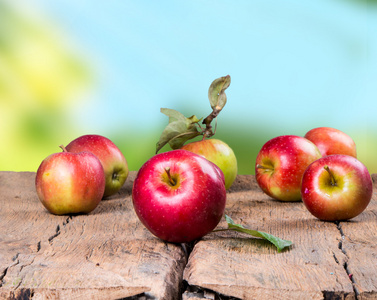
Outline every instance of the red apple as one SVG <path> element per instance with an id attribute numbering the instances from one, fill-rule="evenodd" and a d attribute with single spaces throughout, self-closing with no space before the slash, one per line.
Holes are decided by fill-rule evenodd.
<path id="1" fill-rule="evenodd" d="M 179 149 L 158 154 L 149 159 L 139 170 L 133 185 L 132 198 L 135 211 L 141 221 L 151 233 L 165 241 L 179 243 L 192 241 L 201 238 L 215 228 L 223 216 L 226 202 L 226 192 L 223 173 L 216 165 L 201 156 L 188 151 Z"/>
<path id="2" fill-rule="evenodd" d="M 314 143 L 318 148 L 323 156 L 335 154 L 342 154 L 352 156 L 356 158 L 357 156 L 355 143 L 351 137 L 345 133 L 337 129 L 328 127 L 319 127 L 311 130 L 306 133 L 304 137 L 308 139 Z"/>
<path id="3" fill-rule="evenodd" d="M 105 172 L 106 182 L 105 191 L 103 197 L 106 197 L 114 194 L 119 191 L 127 179 L 129 172 L 127 161 L 122 153 L 116 145 L 109 139 L 103 136 L 97 135 L 83 135 L 69 143 L 66 147 L 67 151 L 76 153 L 84 151 L 88 151 L 94 154 L 101 162 Z"/>
<path id="4" fill-rule="evenodd" d="M 373 189 L 371 177 L 366 167 L 358 160 L 352 156 L 344 155 L 332 155 L 321 158 L 309 165 L 303 176 L 301 190 L 303 202 L 311 214 L 321 220 L 334 221 L 347 220 L 355 217 L 364 211 L 371 199 Z"/>
<path id="5" fill-rule="evenodd" d="M 71 153 L 65 151 L 52 154 L 42 161 L 37 171 L 35 181 L 37 194 L 41 202 L 49 212 L 57 215 L 83 213 L 88 213 L 94 210 L 101 201 L 105 188 L 105 177 L 103 168 L 98 158 L 93 154 L 89 152 Z"/>
<path id="6" fill-rule="evenodd" d="M 229 189 L 233 183 L 237 175 L 237 160 L 235 155 L 232 149 L 224 142 L 220 140 L 216 139 L 206 139 L 198 141 L 189 143 L 180 148 L 198 154 L 204 157 L 215 164 L 221 169 L 224 174 L 225 180 L 225 185 L 226 189 Z"/>
<path id="7" fill-rule="evenodd" d="M 301 197 L 300 191 L 302 175 L 309 164 L 321 157 L 319 150 L 312 142 L 303 137 L 292 135 L 286 135 L 273 138 L 263 145 L 256 158 L 255 171 L 257 183 L 264 192 L 271 197 L 283 201 L 299 201 Z"/>

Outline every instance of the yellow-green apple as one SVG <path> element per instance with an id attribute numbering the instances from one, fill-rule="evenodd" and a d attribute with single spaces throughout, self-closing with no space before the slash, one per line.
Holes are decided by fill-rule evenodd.
<path id="1" fill-rule="evenodd" d="M 105 189 L 105 177 L 103 168 L 98 158 L 93 154 L 89 152 L 69 153 L 61 146 L 64 151 L 59 153 L 52 154 L 43 160 L 38 169 L 36 175 L 35 182 L 37 194 L 41 202 L 47 210 L 53 214 L 60 215 L 67 214 L 88 213 L 92 211 L 97 207 L 101 200 Z"/>
<path id="2" fill-rule="evenodd" d="M 215 164 L 221 169 L 224 174 L 225 180 L 225 185 L 226 189 L 229 189 L 233 183 L 237 175 L 237 160 L 235 155 L 232 149 L 224 142 L 220 140 L 216 139 L 203 139 L 203 140 L 192 142 L 185 145 L 180 148 L 200 155 L 204 157 Z"/>
<path id="3" fill-rule="evenodd" d="M 300 191 L 302 175 L 309 164 L 321 157 L 320 151 L 312 142 L 303 137 L 292 135 L 282 135 L 274 138 L 265 143 L 257 155 L 255 167 L 255 172 L 257 183 L 264 192 L 271 197 L 283 201 L 299 201 L 301 197 Z"/>
<path id="4" fill-rule="evenodd" d="M 132 195 L 133 205 L 136 213 L 140 220 L 151 233 L 163 240 L 176 243 L 189 242 L 203 237 L 217 226 L 223 215 L 226 202 L 226 192 L 223 173 L 216 165 L 201 156 L 186 150 L 179 149 L 157 154 L 144 163 L 138 172 L 133 184 Z"/>
<path id="5" fill-rule="evenodd" d="M 127 161 L 118 147 L 109 139 L 100 135 L 83 135 L 70 142 L 66 147 L 67 151 L 76 153 L 84 151 L 88 151 L 94 154 L 101 162 L 104 169 L 106 180 L 106 185 L 103 197 L 106 197 L 114 194 L 119 191 L 127 179 L 129 172 Z"/>
<path id="6" fill-rule="evenodd" d="M 335 154 L 341 154 L 357 157 L 356 149 L 356 145 L 354 141 L 350 136 L 343 132 L 337 129 L 329 127 L 319 127 L 310 130 L 306 133 L 304 137 L 308 139 L 314 143 L 318 148 L 323 156 Z"/>
<path id="7" fill-rule="evenodd" d="M 321 220 L 334 221 L 347 220 L 355 217 L 362 213 L 368 205 L 372 197 L 373 187 L 371 177 L 365 165 L 352 156 L 336 154 L 324 157 L 310 164 L 304 173 L 302 181 L 301 193 L 303 202 L 311 214 Z"/>

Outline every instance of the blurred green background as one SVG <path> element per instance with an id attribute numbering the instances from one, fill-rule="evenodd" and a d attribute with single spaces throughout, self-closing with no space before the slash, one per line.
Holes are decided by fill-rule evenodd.
<path id="1" fill-rule="evenodd" d="M 207 96 L 208 87 L 215 78 L 229 74 L 233 81 L 227 90 L 228 102 L 218 118 L 216 138 L 222 139 L 232 147 L 237 157 L 240 174 L 253 174 L 256 155 L 264 143 L 276 136 L 286 134 L 303 135 L 313 127 L 328 126 L 343 130 L 355 140 L 359 158 L 368 168 L 371 173 L 377 173 L 377 34 L 377 12 L 376 1 L 326 0 L 310 1 L 155 1 L 108 1 L 42 0 L 20 1 L 0 0 L 0 171 L 36 171 L 42 160 L 50 154 L 61 150 L 57 147 L 83 134 L 101 134 L 113 140 L 123 152 L 131 170 L 136 170 L 155 153 L 155 145 L 168 120 L 160 111 L 161 106 L 176 109 L 188 116 L 206 117 L 211 111 Z"/>

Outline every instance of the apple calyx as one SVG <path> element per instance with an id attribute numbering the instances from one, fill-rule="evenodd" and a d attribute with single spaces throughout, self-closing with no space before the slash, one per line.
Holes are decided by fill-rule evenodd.
<path id="1" fill-rule="evenodd" d="M 330 178 L 330 182 L 331 186 L 337 186 L 337 183 L 335 179 L 334 175 L 327 164 L 326 166 L 325 164 L 324 168 L 329 174 Z"/>
<path id="2" fill-rule="evenodd" d="M 206 127 L 204 128 L 199 124 L 202 119 L 199 119 L 194 115 L 188 118 L 176 110 L 165 108 L 161 108 L 161 112 L 169 117 L 169 122 L 163 131 L 156 145 L 156 155 L 159 150 L 167 144 L 169 144 L 172 149 L 179 149 L 189 140 L 203 134 L 203 139 L 212 137 L 215 133 L 212 128 L 211 122 L 216 118 L 227 102 L 227 97 L 224 91 L 229 87 L 231 80 L 229 75 L 214 80 L 211 84 L 208 91 L 208 96 L 212 110 L 212 112 L 201 122 Z"/>
<path id="3" fill-rule="evenodd" d="M 274 168 L 268 167 L 258 164 L 255 166 L 259 169 L 262 169 L 268 172 L 273 172 L 274 170 Z"/>
<path id="4" fill-rule="evenodd" d="M 112 181 L 118 181 L 119 179 L 119 173 L 115 172 L 113 173 L 112 174 Z"/>

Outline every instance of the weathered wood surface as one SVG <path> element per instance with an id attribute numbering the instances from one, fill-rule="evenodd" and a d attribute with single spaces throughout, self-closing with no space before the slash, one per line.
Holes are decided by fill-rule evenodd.
<path id="1" fill-rule="evenodd" d="M 249 228 L 268 232 L 294 242 L 292 247 L 279 254 L 269 242 L 232 232 L 211 233 L 195 244 L 187 245 L 178 245 L 166 243 L 152 236 L 139 222 L 133 210 L 130 195 L 135 172 L 131 172 L 130 176 L 120 193 L 102 201 L 96 210 L 88 215 L 66 216 L 54 216 L 48 213 L 40 203 L 35 192 L 34 181 L 35 173 L 0 172 L 0 299 L 181 299 L 304 299 L 377 299 L 377 248 L 374 240 L 377 229 L 377 176 L 373 175 L 375 188 L 372 201 L 365 212 L 352 221 L 336 223 L 319 221 L 310 215 L 301 202 L 285 203 L 276 201 L 261 193 L 252 175 L 240 175 L 228 194 L 226 212 L 237 222 Z M 225 220 L 218 227 L 226 227 Z"/>
<path id="2" fill-rule="evenodd" d="M 264 240 L 251 239 L 237 233 L 211 233 L 195 245 L 184 272 L 184 278 L 189 286 L 214 291 L 220 294 L 243 299 L 377 299 L 377 249 L 375 239 L 377 228 L 377 193 L 375 189 L 371 203 L 363 214 L 348 222 L 333 223 L 319 221 L 308 212 L 302 202 L 288 203 L 276 201 L 261 193 L 258 189 L 254 178 L 247 176 L 239 176 L 232 192 L 228 194 L 226 213 L 230 215 L 236 223 L 241 223 L 246 227 L 271 233 L 285 239 L 295 242 L 289 250 L 279 253 Z M 197 299 L 191 293 L 187 292 L 182 299 Z M 373 175 L 375 188 L 377 176 Z M 223 222 L 220 226 L 226 226 Z"/>
<path id="3" fill-rule="evenodd" d="M 377 299 L 377 293 L 376 289 L 377 285 L 377 174 L 373 174 L 372 177 L 374 180 L 374 192 L 372 202 L 364 212 L 355 219 L 348 222 L 341 222 L 340 227 L 343 238 L 340 246 L 347 258 L 345 267 L 353 283 L 356 293 L 360 295 L 358 299 Z"/>
<path id="4" fill-rule="evenodd" d="M 154 237 L 141 225 L 134 213 L 130 196 L 132 179 L 135 174 L 131 174 L 129 179 L 119 194 L 105 200 L 89 215 L 67 216 L 55 216 L 48 213 L 40 203 L 35 192 L 34 173 L 20 173 L 0 172 L 0 298 L 65 299 L 117 299 L 146 294 L 159 299 L 173 299 L 180 291 L 183 270 L 187 257 L 181 246 L 165 243 Z"/>

